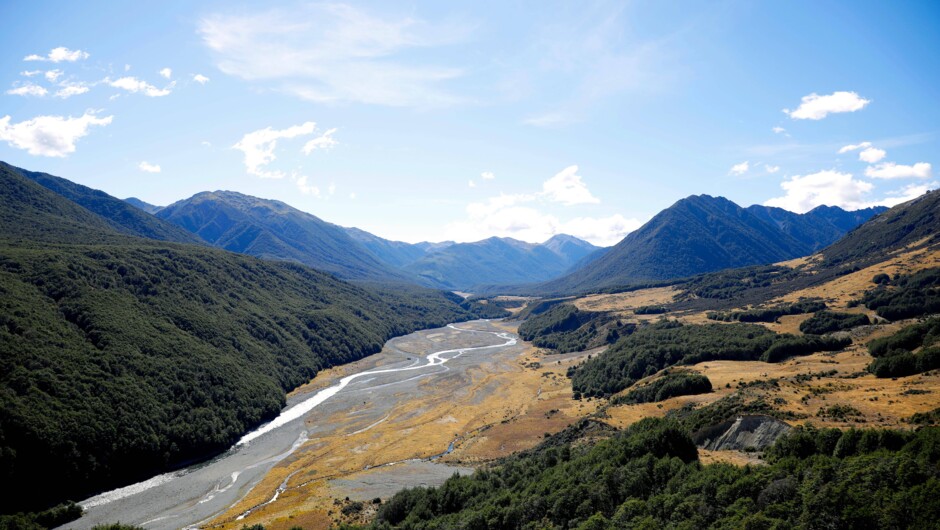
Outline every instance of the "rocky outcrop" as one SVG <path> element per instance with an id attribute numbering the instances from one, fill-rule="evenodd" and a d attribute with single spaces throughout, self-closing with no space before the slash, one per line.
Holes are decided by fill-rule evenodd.
<path id="1" fill-rule="evenodd" d="M 696 433 L 693 437 L 699 447 L 710 450 L 762 450 L 770 446 L 781 436 L 789 431 L 792 427 L 786 423 L 773 417 L 760 415 L 752 415 L 748 416 L 740 416 L 735 419 L 707 427 Z"/>

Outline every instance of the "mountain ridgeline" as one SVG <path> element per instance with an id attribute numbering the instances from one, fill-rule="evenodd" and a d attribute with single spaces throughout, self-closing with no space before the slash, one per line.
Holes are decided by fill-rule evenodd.
<path id="1" fill-rule="evenodd" d="M 226 449 L 250 428 L 276 415 L 285 402 L 285 393 L 315 376 L 320 369 L 355 360 L 379 351 L 387 338 L 474 317 L 457 295 L 417 287 L 354 285 L 296 263 L 263 260 L 208 247 L 131 236 L 129 228 L 37 183 L 9 165 L 0 168 L 0 397 L 0 476 L 5 483 L 17 485 L 0 499 L 0 513 L 39 508 L 138 480 Z M 141 234 L 167 224 L 144 213 L 136 230 Z M 89 206 L 113 205 L 109 196 L 101 194 Z M 60 181 L 64 193 L 78 193 Z M 84 200 L 86 189 L 74 196 Z"/>
<path id="2" fill-rule="evenodd" d="M 531 288 L 520 288 L 515 290 L 543 293 L 575 293 L 687 277 L 718 270 L 773 263 L 807 255 L 835 242 L 853 228 L 885 210 L 880 207 L 850 212 L 834 207 L 819 207 L 805 214 L 796 214 L 777 208 L 758 206 L 743 208 L 724 198 L 699 195 L 683 199 L 661 212 L 595 260 L 574 272 Z"/>
<path id="3" fill-rule="evenodd" d="M 156 218 L 123 201 L 100 191 L 51 175 L 18 168 L 0 162 L 0 166 L 8 172 L 12 172 L 28 179 L 88 210 L 104 219 L 108 226 L 118 232 L 128 235 L 164 241 L 197 244 L 204 244 L 200 238 L 173 224 Z"/>
<path id="4" fill-rule="evenodd" d="M 296 262 L 333 274 L 345 279 L 390 282 L 414 282 L 411 277 L 378 259 L 362 245 L 349 236 L 344 229 L 277 201 L 261 199 L 230 191 L 202 192 L 163 208 L 156 213 L 157 217 L 181 227 L 217 247 L 262 258 Z"/>
<path id="5" fill-rule="evenodd" d="M 476 242 L 454 244 L 428 254 L 403 268 L 431 285 L 447 289 L 472 289 L 476 286 L 487 284 L 497 285 L 548 280 L 567 271 L 584 258 L 600 249 L 585 241 L 566 235 L 557 235 L 541 244 L 528 243 L 509 238 L 491 238 Z"/>

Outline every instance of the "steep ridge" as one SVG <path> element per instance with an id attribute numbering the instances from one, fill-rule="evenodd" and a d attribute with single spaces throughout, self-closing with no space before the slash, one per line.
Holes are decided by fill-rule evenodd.
<path id="1" fill-rule="evenodd" d="M 131 237 L 118 232 L 109 221 L 5 167 L 0 169 L 0 349 L 4 353 L 0 381 L 0 454 L 4 455 L 0 475 L 5 483 L 18 485 L 0 499 L 0 513 L 41 507 L 141 479 L 174 466 L 224 450 L 249 428 L 275 415 L 283 405 L 285 392 L 311 379 L 319 370 L 378 352 L 387 338 L 472 317 L 458 296 L 420 288 L 371 290 L 297 264 L 265 261 L 217 249 Z"/>
<path id="2" fill-rule="evenodd" d="M 774 208 L 755 206 L 745 209 L 724 198 L 699 195 L 683 199 L 656 215 L 648 222 L 595 260 L 562 277 L 531 288 L 532 293 L 571 293 L 680 278 L 725 269 L 778 262 L 809 254 L 844 234 L 843 227 L 856 221 L 861 222 L 878 211 L 873 209 L 836 215 L 838 208 L 825 208 L 801 215 Z M 514 290 L 525 291 L 523 286 Z"/>
<path id="3" fill-rule="evenodd" d="M 933 190 L 919 197 L 883 212 L 852 231 L 845 237 L 822 251 L 823 256 L 831 263 L 837 263 L 868 258 L 886 253 L 909 245 L 920 244 L 930 245 L 940 243 L 940 234 L 937 229 L 940 225 L 940 190 Z"/>
<path id="4" fill-rule="evenodd" d="M 786 234 L 806 245 L 806 253 L 814 252 L 836 241 L 853 228 L 863 223 L 875 215 L 889 209 L 885 207 L 873 207 L 849 212 L 837 207 L 820 206 L 804 214 L 798 214 L 779 208 L 760 205 L 753 205 L 745 209 L 750 213 L 762 220 L 778 228 Z"/>
<path id="5" fill-rule="evenodd" d="M 165 241 L 196 244 L 204 244 L 198 237 L 172 224 L 162 220 L 104 192 L 78 184 L 63 178 L 43 173 L 29 171 L 0 162 L 0 166 L 15 172 L 102 217 L 117 231 L 129 235 Z"/>
<path id="6" fill-rule="evenodd" d="M 163 206 L 159 206 L 148 203 L 135 197 L 129 197 L 124 199 L 124 201 L 131 205 L 148 213 L 152 214 L 156 214 L 159 210 L 163 209 Z"/>
<path id="7" fill-rule="evenodd" d="M 416 261 L 424 256 L 433 248 L 428 244 L 412 244 L 404 242 L 388 240 L 354 227 L 344 229 L 349 236 L 360 243 L 379 259 L 384 262 L 395 267 L 403 267 Z"/>
<path id="8" fill-rule="evenodd" d="M 189 231 L 217 247 L 262 258 L 296 262 L 335 274 L 343 279 L 403 282 L 414 281 L 409 276 L 380 261 L 361 244 L 349 236 L 344 229 L 278 201 L 261 199 L 230 191 L 202 192 L 163 208 L 156 215 Z"/>
<path id="9" fill-rule="evenodd" d="M 105 219 L 26 178 L 15 168 L 6 164 L 0 164 L 0 239 L 21 244 L 84 242 L 124 241 L 129 238 L 119 232 Z"/>
<path id="10" fill-rule="evenodd" d="M 575 263 L 598 249 L 589 243 L 567 235 L 557 235 L 541 244 L 532 244 L 508 238 L 495 237 L 472 243 L 458 243 L 428 254 L 404 269 L 442 288 L 455 289 L 470 289 L 479 285 L 506 284 L 543 281 L 563 273 Z"/>

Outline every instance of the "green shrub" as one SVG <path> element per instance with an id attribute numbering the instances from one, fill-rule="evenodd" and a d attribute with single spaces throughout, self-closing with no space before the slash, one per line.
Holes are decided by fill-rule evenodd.
<path id="1" fill-rule="evenodd" d="M 832 332 L 846 330 L 856 327 L 871 324 L 870 320 L 867 315 L 861 314 L 840 313 L 826 310 L 818 312 L 813 316 L 800 324 L 800 331 L 807 334 L 812 334 L 819 335 Z"/>

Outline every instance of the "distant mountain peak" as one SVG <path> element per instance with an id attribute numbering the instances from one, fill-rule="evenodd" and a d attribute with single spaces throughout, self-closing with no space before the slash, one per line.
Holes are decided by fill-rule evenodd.
<path id="1" fill-rule="evenodd" d="M 412 278 L 381 261 L 345 229 L 322 220 L 313 215 L 294 208 L 280 201 L 259 198 L 233 191 L 219 190 L 198 193 L 168 206 L 157 213 L 158 217 L 172 222 L 199 236 L 208 242 L 223 249 L 269 259 L 293 261 L 349 279 L 403 282 L 410 282 Z"/>

